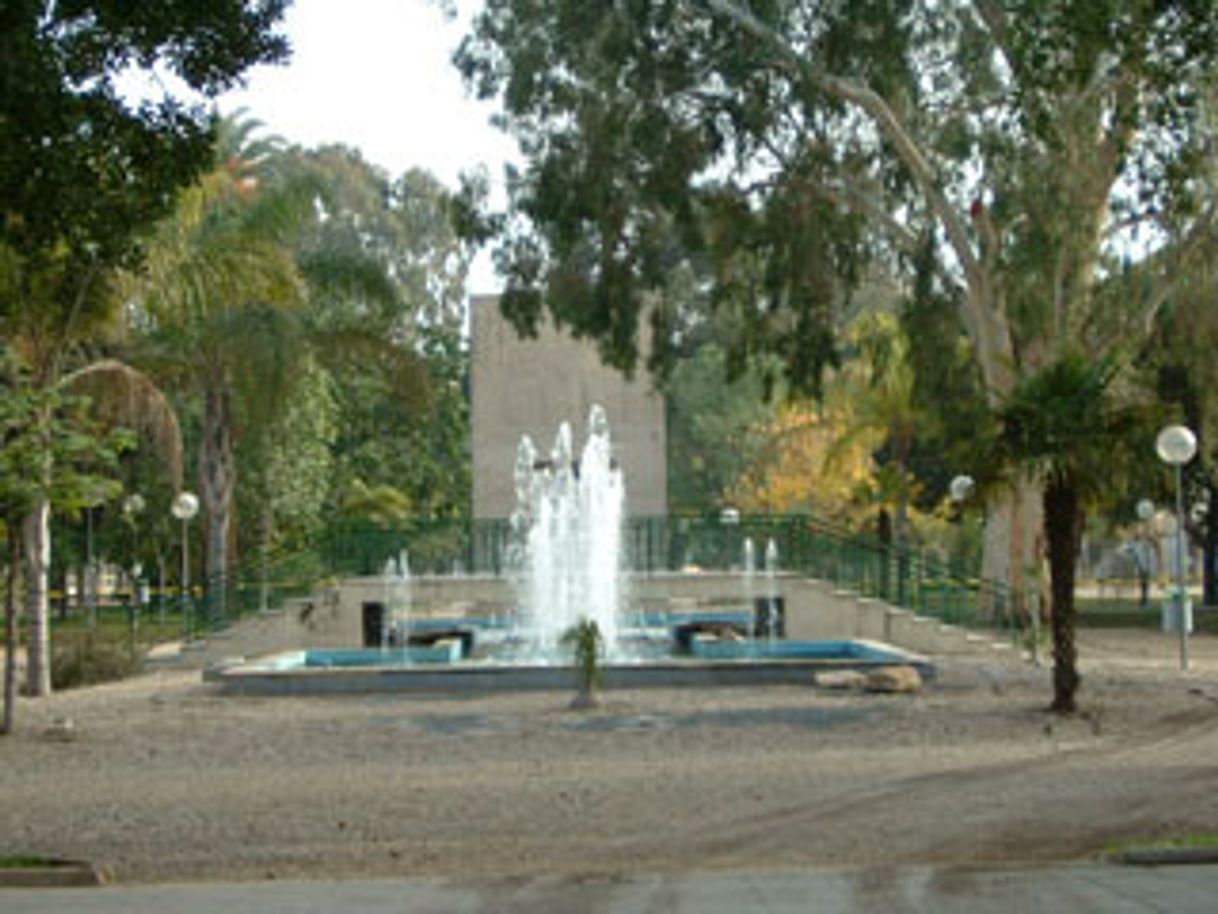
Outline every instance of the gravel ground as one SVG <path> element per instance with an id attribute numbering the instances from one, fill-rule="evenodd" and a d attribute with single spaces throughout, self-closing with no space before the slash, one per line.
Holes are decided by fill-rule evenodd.
<path id="1" fill-rule="evenodd" d="M 19 732 L 0 741 L 0 855 L 36 853 L 93 860 L 127 881 L 406 874 L 609 878 L 623 872 L 745 867 L 1023 862 L 1087 857 L 1113 841 L 1218 830 L 1218 638 L 1195 637 L 1191 672 L 1177 670 L 1173 640 L 1153 633 L 1104 632 L 1084 635 L 1082 713 L 1066 721 L 1044 713 L 1050 697 L 1048 670 L 1002 664 L 983 655 L 942 661 L 939 678 L 918 695 L 866 695 L 797 687 L 612 692 L 595 712 L 571 711 L 566 694 L 530 693 L 461 698 L 386 696 L 251 698 L 221 696 L 194 671 L 165 670 L 117 684 L 61 694 L 19 706 Z"/>

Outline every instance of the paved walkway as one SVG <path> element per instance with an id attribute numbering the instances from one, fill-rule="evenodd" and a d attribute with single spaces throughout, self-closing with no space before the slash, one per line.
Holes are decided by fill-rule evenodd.
<path id="1" fill-rule="evenodd" d="M 229 914 L 251 910 L 266 914 L 318 914 L 341 911 L 387 914 L 494 912 L 498 914 L 542 914 L 564 912 L 608 914 L 664 914 L 682 912 L 717 914 L 808 912 L 903 912 L 997 914 L 1022 911 L 1213 914 L 1218 896 L 1218 866 L 1129 867 L 1097 864 L 997 869 L 923 868 L 649 875 L 614 878 L 504 881 L 469 883 L 423 879 L 116 886 L 94 889 L 0 890 L 0 910 L 7 914 L 164 914 Z"/>

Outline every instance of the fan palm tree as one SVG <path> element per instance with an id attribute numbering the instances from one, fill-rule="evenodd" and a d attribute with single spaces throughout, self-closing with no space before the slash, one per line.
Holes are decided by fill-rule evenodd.
<path id="1" fill-rule="evenodd" d="M 1132 458 L 1134 442 L 1149 438 L 1148 412 L 1129 391 L 1120 390 L 1121 373 L 1115 356 L 1096 360 L 1077 352 L 1067 352 L 1046 368 L 1018 384 L 999 412 L 998 460 L 1016 472 L 1043 484 L 1043 508 L 1050 577 L 1054 696 L 1050 709 L 1063 715 L 1076 711 L 1075 697 L 1080 681 L 1075 643 L 1075 574 L 1086 510 L 1114 488 L 1124 467 Z"/>

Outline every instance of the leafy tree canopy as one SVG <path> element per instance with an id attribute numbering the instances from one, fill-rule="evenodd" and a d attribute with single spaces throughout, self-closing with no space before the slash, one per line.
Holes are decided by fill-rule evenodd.
<path id="1" fill-rule="evenodd" d="M 89 415 L 89 398 L 59 389 L 48 389 L 32 383 L 28 368 L 10 347 L 0 347 L 0 514 L 13 527 L 38 500 L 47 499 L 56 507 L 72 511 L 117 494 L 122 486 L 115 478 L 119 454 L 133 446 L 132 433 L 120 428 L 105 430 Z M 58 471 L 50 478 L 41 478 L 30 470 L 50 453 Z"/>
<path id="2" fill-rule="evenodd" d="M 791 401 L 781 407 L 776 418 L 753 431 L 767 446 L 741 476 L 731 493 L 733 502 L 746 512 L 809 513 L 819 518 L 853 526 L 859 519 L 859 498 L 876 477 L 876 468 L 870 452 L 879 444 L 878 436 L 871 432 L 853 436 L 846 436 L 848 418 L 832 407 L 818 407 L 815 403 Z"/>
<path id="3" fill-rule="evenodd" d="M 822 367 L 832 361 L 838 320 L 866 266 L 910 276 L 918 253 L 931 238 L 936 274 L 952 288 L 991 395 L 1007 395 L 1019 377 L 1057 359 L 1059 341 L 1092 348 L 1111 344 L 1115 328 L 1096 319 L 1097 278 L 1118 269 L 1119 242 L 1171 228 L 1196 241 L 1209 229 L 1214 203 L 1193 178 L 1208 140 L 1209 81 L 1218 55 L 1218 22 L 1206 0 L 949 0 L 917 0 L 680 0 L 592 4 L 576 1 L 489 0 L 455 60 L 480 95 L 501 98 L 504 124 L 517 136 L 529 164 L 510 177 L 510 210 L 470 226 L 471 233 L 497 237 L 497 260 L 507 279 L 504 312 L 528 330 L 546 306 L 577 333 L 596 337 L 617 364 L 633 364 L 636 323 L 675 262 L 703 263 L 719 307 L 738 309 L 747 319 L 737 347 L 781 354 L 794 388 L 816 389 Z M 1164 297 L 1154 288 L 1126 305 L 1147 315 Z M 1159 265 L 1156 280 L 1172 276 L 1170 256 Z M 655 363 L 663 369 L 672 354 L 661 349 Z M 654 310 L 662 332 L 670 316 Z"/>
<path id="4" fill-rule="evenodd" d="M 761 379 L 756 371 L 747 372 L 733 382 L 726 381 L 725 351 L 717 342 L 707 342 L 675 366 L 665 387 L 668 415 L 670 509 L 678 513 L 701 513 L 724 506 L 732 489 L 754 461 L 760 459 L 770 443 L 765 428 L 775 420 L 776 404 L 764 400 Z"/>
<path id="5" fill-rule="evenodd" d="M 233 85 L 250 65 L 282 61 L 289 51 L 286 39 L 274 30 L 289 0 L 167 0 L 155 3 L 13 0 L 0 6 L 0 242 L 28 256 L 63 248 L 82 261 L 113 263 L 130 256 L 136 231 L 170 210 L 176 189 L 188 184 L 212 163 L 212 117 L 201 103 L 180 100 L 166 91 L 161 99 L 134 105 L 121 98 L 115 81 L 128 68 L 165 68 L 192 91 L 210 97 Z"/>
<path id="6" fill-rule="evenodd" d="M 414 342 L 414 325 L 460 322 L 468 258 L 451 226 L 448 195 L 434 176 L 415 168 L 395 178 L 365 161 L 356 150 L 340 146 L 327 146 L 314 150 L 290 150 L 281 164 L 286 170 L 311 177 L 322 192 L 317 216 L 302 234 L 299 246 L 302 265 L 308 275 L 321 279 L 322 292 L 329 292 L 329 324 L 351 319 L 366 326 L 370 320 L 399 342 Z M 370 268 L 362 274 L 351 273 L 349 265 L 361 260 Z M 374 280 L 391 286 L 387 293 L 367 286 Z"/>
<path id="7" fill-rule="evenodd" d="M 450 197 L 432 176 L 415 168 L 395 178 L 363 160 L 356 151 L 336 145 L 313 150 L 291 150 L 279 163 L 287 173 L 309 177 L 320 189 L 314 218 L 302 229 L 296 256 L 310 287 L 309 321 L 330 343 L 323 357 L 333 374 L 333 393 L 341 419 L 335 443 L 334 507 L 350 515 L 364 516 L 365 492 L 397 491 L 414 512 L 431 517 L 463 513 L 468 502 L 469 470 L 467 455 L 468 405 L 466 395 L 468 357 L 462 339 L 464 284 L 469 258 L 452 226 Z"/>

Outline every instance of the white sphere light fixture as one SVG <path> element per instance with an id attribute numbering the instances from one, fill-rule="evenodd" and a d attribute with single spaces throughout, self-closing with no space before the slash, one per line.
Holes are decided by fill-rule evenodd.
<path id="1" fill-rule="evenodd" d="M 171 508 L 171 512 L 176 519 L 183 521 L 191 520 L 197 513 L 199 508 L 199 502 L 197 496 L 189 492 L 181 492 L 174 499 Z"/>
<path id="2" fill-rule="evenodd" d="M 964 501 L 970 497 L 974 491 L 975 487 L 975 480 L 969 475 L 964 474 L 955 476 L 949 484 L 949 496 L 951 500 L 958 503 Z"/>
<path id="3" fill-rule="evenodd" d="M 1163 429 L 1157 437 L 1155 445 L 1156 453 L 1163 462 L 1175 466 L 1180 466 L 1187 463 L 1195 456 L 1197 448 L 1197 442 L 1195 434 L 1187 427 L 1180 425 L 1172 425 Z"/>

